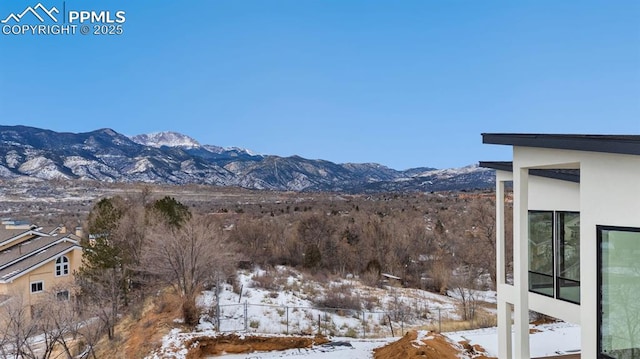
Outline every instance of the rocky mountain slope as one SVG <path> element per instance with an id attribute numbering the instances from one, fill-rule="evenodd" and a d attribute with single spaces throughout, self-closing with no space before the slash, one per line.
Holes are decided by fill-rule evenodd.
<path id="1" fill-rule="evenodd" d="M 174 132 L 166 132 L 128 137 L 108 128 L 85 133 L 56 132 L 44 129 L 22 126 L 0 126 L 0 178 L 32 177 L 46 180 L 53 179 L 85 179 L 109 182 L 140 182 L 174 184 L 187 184 L 192 183 L 274 190 L 368 192 L 395 191 L 422 191 L 453 190 L 491 187 L 493 183 L 493 171 L 472 166 L 459 169 L 438 170 L 431 168 L 419 168 L 399 171 L 374 163 L 348 164 L 338 164 L 322 160 L 310 160 L 298 156 L 284 157 L 269 155 L 259 155 L 242 148 L 225 148 L 209 145 L 202 145 L 190 137 Z"/>

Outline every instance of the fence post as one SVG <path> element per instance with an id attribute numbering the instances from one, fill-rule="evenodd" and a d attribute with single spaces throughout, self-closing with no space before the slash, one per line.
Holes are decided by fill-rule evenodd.
<path id="1" fill-rule="evenodd" d="M 330 333 L 329 329 L 329 325 L 330 317 L 325 311 L 325 317 L 324 315 L 325 323 L 325 333 Z"/>
<path id="2" fill-rule="evenodd" d="M 322 334 L 321 321 L 321 316 L 322 315 L 318 314 L 318 333 L 321 334 Z"/>
<path id="3" fill-rule="evenodd" d="M 401 336 L 400 334 L 401 338 L 404 334 L 404 315 L 403 311 L 400 312 L 401 318 Z"/>
<path id="4" fill-rule="evenodd" d="M 438 333 L 441 333 L 442 332 L 441 325 L 441 308 L 438 308 L 438 326 L 439 328 Z"/>
<path id="5" fill-rule="evenodd" d="M 221 328 L 220 321 L 220 316 L 221 318 L 220 309 L 220 304 L 218 303 L 216 303 L 216 328 L 219 333 Z"/>
<path id="6" fill-rule="evenodd" d="M 216 276 L 215 296 L 216 300 L 216 315 L 217 319 L 216 324 L 217 330 L 219 333 L 221 328 L 220 321 L 221 316 L 220 309 L 220 297 L 219 292 L 220 294 L 219 278 Z"/>
<path id="7" fill-rule="evenodd" d="M 249 302 L 245 301 L 244 306 L 244 330 L 247 331 L 248 331 L 248 303 Z"/>
<path id="8" fill-rule="evenodd" d="M 288 336 L 289 332 L 289 308 L 287 305 L 286 310 L 286 333 Z"/>
<path id="9" fill-rule="evenodd" d="M 363 338 L 367 339 L 366 338 L 366 315 L 364 311 L 362 313 L 363 332 Z"/>

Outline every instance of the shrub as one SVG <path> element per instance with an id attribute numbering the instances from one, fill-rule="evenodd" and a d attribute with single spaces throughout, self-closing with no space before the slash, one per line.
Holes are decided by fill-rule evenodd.
<path id="1" fill-rule="evenodd" d="M 275 291 L 279 289 L 275 277 L 271 272 L 265 272 L 260 274 L 255 275 L 252 279 L 252 285 L 257 288 L 261 288 L 263 289 Z"/>
<path id="2" fill-rule="evenodd" d="M 195 300 L 184 299 L 182 305 L 182 310 L 185 324 L 190 325 L 188 326 L 193 326 L 197 324 L 199 319 L 199 315 L 198 310 L 195 304 Z"/>
<path id="3" fill-rule="evenodd" d="M 324 297 L 315 302 L 316 306 L 323 308 L 341 309 L 354 310 L 358 311 L 362 309 L 362 306 L 360 296 L 357 294 L 354 295 L 351 287 L 347 286 L 341 286 L 336 288 L 332 288 Z"/>
<path id="4" fill-rule="evenodd" d="M 346 337 L 355 338 L 358 336 L 358 331 L 356 329 L 349 327 L 345 334 Z"/>

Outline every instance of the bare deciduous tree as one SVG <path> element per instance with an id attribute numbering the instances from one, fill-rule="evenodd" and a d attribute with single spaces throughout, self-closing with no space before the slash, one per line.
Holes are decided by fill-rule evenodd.
<path id="1" fill-rule="evenodd" d="M 79 324 L 77 331 L 78 338 L 81 338 L 81 343 L 85 346 L 77 348 L 81 351 L 77 357 L 82 358 L 89 358 L 98 359 L 95 349 L 106 330 L 105 326 L 101 321 L 96 319 L 101 309 L 92 304 L 82 309 L 85 315 L 83 319 Z"/>
<path id="2" fill-rule="evenodd" d="M 0 348 L 0 353 L 4 357 L 8 358 L 12 357 L 19 358 L 36 358 L 35 349 L 33 343 L 32 338 L 37 332 L 37 327 L 31 319 L 30 307 L 24 303 L 22 296 L 16 295 L 4 302 L 0 309 L 0 326 L 2 333 L 0 335 L 3 339 L 3 344 Z"/>
<path id="3" fill-rule="evenodd" d="M 479 301 L 477 287 L 477 272 L 471 268 L 463 268 L 458 271 L 463 273 L 457 273 L 451 282 L 451 290 L 457 298 L 461 316 L 463 320 L 473 320 L 475 319 Z"/>
<path id="4" fill-rule="evenodd" d="M 236 252 L 223 233 L 219 225 L 207 217 L 198 217 L 194 216 L 178 228 L 159 223 L 154 226 L 148 233 L 147 246 L 141 257 L 141 265 L 144 270 L 161 281 L 172 286 L 182 297 L 185 323 L 192 325 L 197 323 L 195 300 L 198 293 L 205 285 L 219 282 L 224 277 L 227 268 L 233 264 Z"/>

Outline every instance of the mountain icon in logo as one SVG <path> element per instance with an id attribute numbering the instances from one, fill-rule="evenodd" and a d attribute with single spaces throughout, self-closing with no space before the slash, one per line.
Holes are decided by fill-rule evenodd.
<path id="1" fill-rule="evenodd" d="M 45 18 L 39 13 L 39 11 L 43 12 L 51 19 L 55 22 L 58 22 L 57 18 L 52 14 L 59 14 L 59 10 L 55 7 L 48 9 L 41 3 L 39 3 L 33 7 L 29 6 L 22 12 L 18 14 L 12 13 L 5 18 L 4 20 L 0 21 L 2 23 L 7 23 L 11 20 L 19 24 L 23 17 L 29 13 L 33 14 L 40 22 L 45 22 Z"/>

